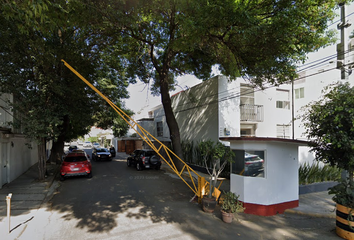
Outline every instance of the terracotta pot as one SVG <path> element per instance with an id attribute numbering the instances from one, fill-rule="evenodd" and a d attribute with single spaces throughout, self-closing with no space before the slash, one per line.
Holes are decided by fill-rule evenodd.
<path id="1" fill-rule="evenodd" d="M 235 214 L 231 213 L 225 212 L 221 210 L 222 216 L 222 220 L 226 223 L 231 223 L 233 221 L 234 215 Z"/>
<path id="2" fill-rule="evenodd" d="M 202 207 L 204 211 L 210 213 L 214 212 L 217 202 L 215 197 L 210 198 L 206 196 L 203 196 L 202 201 Z"/>
<path id="3" fill-rule="evenodd" d="M 344 239 L 353 240 L 354 240 L 354 222 L 348 220 L 348 215 L 352 214 L 354 218 L 354 210 L 345 206 L 338 204 L 336 204 L 336 209 L 337 207 L 336 214 L 336 232 L 338 236 Z"/>

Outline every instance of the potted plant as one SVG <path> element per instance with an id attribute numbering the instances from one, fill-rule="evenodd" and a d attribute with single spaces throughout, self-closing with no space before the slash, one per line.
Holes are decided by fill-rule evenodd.
<path id="1" fill-rule="evenodd" d="M 306 112 L 302 117 L 304 124 L 311 149 L 315 154 L 316 160 L 328 163 L 332 166 L 336 166 L 346 172 L 347 178 L 342 180 L 340 184 L 329 189 L 329 194 L 334 194 L 333 200 L 337 203 L 337 211 L 336 231 L 339 236 L 346 239 L 354 239 L 354 223 L 352 219 L 352 212 L 354 208 L 354 184 L 353 180 L 354 160 L 354 129 L 353 125 L 354 113 L 354 88 L 350 87 L 349 83 L 340 83 L 330 85 L 325 88 L 323 98 L 306 106 Z"/>
<path id="2" fill-rule="evenodd" d="M 224 190 L 221 207 L 222 219 L 225 223 L 231 223 L 234 217 L 235 212 L 236 213 L 243 212 L 244 210 L 242 202 L 241 202 L 238 200 L 239 196 L 232 192 L 225 192 Z"/>
<path id="3" fill-rule="evenodd" d="M 208 195 L 203 196 L 202 201 L 202 207 L 205 212 L 214 212 L 217 202 L 217 200 L 214 193 L 216 184 L 219 176 L 225 167 L 227 163 L 233 162 L 232 158 L 235 154 L 229 148 L 225 146 L 220 142 L 218 142 L 215 144 L 210 140 L 199 143 L 199 148 L 203 157 L 203 160 L 207 171 L 210 176 L 210 181 Z M 211 164 L 211 171 L 209 168 L 208 163 L 208 159 Z M 223 163 L 220 164 L 221 159 L 224 159 Z"/>

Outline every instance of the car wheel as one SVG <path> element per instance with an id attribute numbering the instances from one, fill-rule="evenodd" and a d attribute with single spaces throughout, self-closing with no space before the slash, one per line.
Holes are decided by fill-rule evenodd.
<path id="1" fill-rule="evenodd" d="M 142 169 L 141 164 L 139 163 L 137 163 L 136 166 L 137 171 L 141 171 Z"/>
<path id="2" fill-rule="evenodd" d="M 87 176 L 87 178 L 92 178 L 92 172 L 90 172 Z"/>
<path id="3" fill-rule="evenodd" d="M 131 160 L 129 158 L 127 161 L 127 166 L 130 167 L 131 165 Z"/>
<path id="4" fill-rule="evenodd" d="M 64 181 L 65 179 L 66 178 L 62 175 L 60 175 L 60 181 Z"/>

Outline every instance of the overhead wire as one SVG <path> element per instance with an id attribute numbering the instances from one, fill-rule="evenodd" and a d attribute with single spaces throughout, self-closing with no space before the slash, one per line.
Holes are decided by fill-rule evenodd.
<path id="1" fill-rule="evenodd" d="M 328 65 L 328 60 L 330 60 L 336 57 L 337 55 L 338 54 L 333 54 L 317 60 L 313 61 L 310 63 L 305 64 L 299 67 L 300 68 L 306 65 L 311 64 L 313 64 L 297 71 L 295 72 L 299 73 L 304 72 L 305 70 L 309 71 L 322 66 Z M 219 96 L 219 98 L 224 98 L 230 96 L 232 96 L 231 97 L 235 95 L 237 98 L 240 94 L 239 89 L 239 87 L 234 88 L 214 93 L 204 97 L 198 99 L 198 101 L 200 101 L 212 98 L 214 96 Z M 185 103 L 179 104 L 179 107 L 186 105 L 192 104 L 195 102 L 190 101 Z M 191 88 L 188 89 L 180 92 L 174 95 L 185 93 Z M 307 76 L 302 76 L 293 81 L 296 81 L 304 78 Z M 354 52 L 353 52 L 347 57 L 350 57 L 354 56 Z M 346 50 L 344 54 L 346 54 L 350 52 L 350 50 Z M 252 92 L 245 92 L 245 94 L 250 93 Z M 266 89 L 269 87 L 266 87 L 262 89 Z M 231 90 L 235 89 L 234 90 L 236 91 L 229 91 Z M 311 63 L 316 63 L 314 64 Z"/>
<path id="2" fill-rule="evenodd" d="M 298 71 L 295 72 L 299 73 L 307 70 L 312 70 L 314 69 L 328 64 L 328 61 L 337 57 L 338 53 L 336 53 L 308 63 L 303 64 L 303 65 L 298 67 Z M 224 91 L 215 93 L 202 98 L 199 98 L 198 101 L 205 100 L 217 95 L 222 97 L 218 99 L 220 102 L 240 96 L 240 91 L 236 92 L 230 93 L 230 89 Z M 302 76 L 293 81 L 295 81 L 311 76 L 324 73 L 333 70 L 337 68 L 332 68 L 334 69 L 325 70 L 321 72 L 313 74 L 306 76 Z M 277 86 L 270 86 L 260 89 L 252 91 L 254 92 L 252 93 L 270 88 L 275 87 Z M 193 104 L 193 103 L 194 102 L 190 101 L 182 104 L 179 104 L 179 107 L 184 105 Z M 328 27 L 333 25 L 338 22 L 340 22 L 340 18 L 339 20 L 335 21 L 329 25 L 328 26 Z M 345 17 L 348 17 L 354 14 L 354 12 L 350 13 Z M 187 90 L 183 90 L 183 91 L 176 94 L 174 95 L 180 94 L 186 91 Z M 347 50 L 347 51 L 343 53 L 346 54 L 351 50 Z M 187 111 L 185 110 L 180 110 L 182 111 L 178 111 L 176 112 Z M 245 92 L 245 94 L 250 93 L 252 92 Z M 205 103 L 200 106 L 202 106 L 206 105 L 206 103 Z M 353 53 L 349 56 L 353 56 L 354 54 Z M 238 88 L 233 88 L 236 89 L 240 89 Z M 195 108 L 194 106 L 192 109 Z M 224 95 L 226 96 L 221 96 Z"/>
<path id="3" fill-rule="evenodd" d="M 219 102 L 230 99 L 235 98 L 241 96 L 241 95 L 240 91 L 230 92 L 230 89 L 224 91 L 215 93 L 198 99 L 199 102 L 203 100 L 207 100 L 208 99 L 213 102 L 209 104 L 216 103 L 214 99 L 214 101 L 210 100 L 213 96 L 218 96 Z M 326 65 L 328 65 L 328 60 L 334 59 L 337 55 L 338 54 L 335 54 L 316 60 L 310 63 L 317 63 L 297 71 L 297 73 L 300 73 L 305 71 L 306 70 L 313 70 L 316 68 Z M 304 76 L 299 77 L 293 81 L 296 81 L 312 76 L 324 73 L 338 68 L 335 67 L 328 70 L 324 70 L 320 72 Z M 249 92 L 244 92 L 244 94 L 248 94 L 274 87 L 277 87 L 275 86 L 268 86 L 270 87 L 265 87 L 261 89 L 255 90 L 253 90 Z M 183 103 L 178 105 L 178 107 L 184 106 L 195 103 L 196 102 L 188 101 L 190 102 Z M 354 55 L 353 51 L 348 57 L 350 57 L 354 56 Z M 346 54 L 352 51 L 348 50 L 343 53 Z M 204 106 L 208 103 L 203 103 L 203 104 L 199 106 Z M 232 89 L 239 89 L 239 87 L 236 87 Z M 179 111 L 174 111 L 176 112 L 180 112 L 185 110 L 181 110 Z M 322 62 L 317 62 L 320 61 Z M 224 95 L 226 96 L 221 96 Z"/>
<path id="4" fill-rule="evenodd" d="M 184 109 L 177 111 L 173 111 L 176 113 L 184 112 L 212 104 L 221 102 L 235 98 L 241 96 L 241 93 L 239 92 L 231 96 L 225 97 L 220 99 L 212 100 L 209 102 L 204 103 L 199 105 Z M 328 69 L 321 72 L 319 72 L 305 76 L 299 78 L 293 81 L 297 81 L 307 77 L 313 76 L 327 72 L 337 69 L 336 67 L 334 68 Z M 266 89 L 275 88 L 273 87 L 278 87 L 277 85 L 273 85 L 266 88 L 259 89 L 253 90 L 246 93 L 253 93 L 261 91 L 263 91 Z"/>

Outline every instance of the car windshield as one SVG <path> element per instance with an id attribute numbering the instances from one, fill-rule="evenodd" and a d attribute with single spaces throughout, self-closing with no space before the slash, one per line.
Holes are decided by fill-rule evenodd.
<path id="1" fill-rule="evenodd" d="M 102 148 L 101 149 L 97 149 L 97 152 L 108 152 L 108 149 Z"/>
<path id="2" fill-rule="evenodd" d="M 64 160 L 64 162 L 80 162 L 85 161 L 87 160 L 85 156 L 73 156 L 69 157 L 66 157 Z"/>

